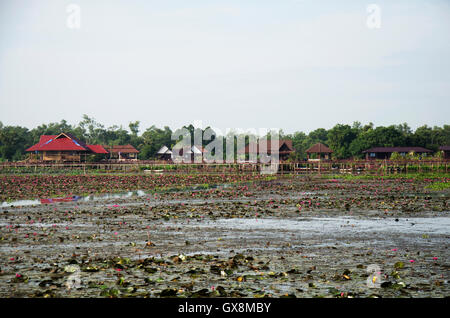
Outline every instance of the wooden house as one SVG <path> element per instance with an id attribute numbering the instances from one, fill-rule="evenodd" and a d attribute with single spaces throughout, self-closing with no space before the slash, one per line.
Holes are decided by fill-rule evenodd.
<path id="1" fill-rule="evenodd" d="M 390 159 L 391 155 L 395 152 L 403 156 L 407 154 L 412 154 L 410 153 L 418 154 L 421 156 L 425 156 L 432 153 L 432 150 L 427 149 L 422 147 L 417 147 L 413 146 L 411 147 L 376 147 L 363 151 L 366 156 L 366 160 L 375 159 Z"/>
<path id="2" fill-rule="evenodd" d="M 306 150 L 307 155 L 307 159 L 310 161 L 317 160 L 330 160 L 333 152 L 330 148 L 325 145 L 321 143 L 318 143 Z"/>
<path id="3" fill-rule="evenodd" d="M 439 147 L 439 150 L 443 152 L 443 158 L 446 159 L 450 159 L 450 146 L 446 145 L 448 146 L 443 146 Z"/>
<path id="4" fill-rule="evenodd" d="M 164 145 L 157 153 L 156 155 L 159 159 L 164 160 L 171 160 L 172 158 L 172 152 L 168 147 Z"/>
<path id="5" fill-rule="evenodd" d="M 181 162 L 185 162 L 198 163 L 203 162 L 203 157 L 206 152 L 205 148 L 201 146 L 193 145 L 185 151 L 184 147 L 177 148 L 173 148 L 171 153 L 171 157 L 173 161 L 179 163 Z"/>
<path id="6" fill-rule="evenodd" d="M 103 146 L 109 154 L 108 159 L 123 161 L 131 160 L 135 161 L 138 159 L 137 156 L 139 152 L 139 151 L 129 144 L 125 145 L 121 145 L 107 146 L 108 145 Z"/>
<path id="7" fill-rule="evenodd" d="M 58 135 L 41 135 L 38 143 L 25 150 L 30 153 L 30 160 L 43 161 L 66 162 L 78 162 L 85 161 L 87 156 L 91 154 L 107 154 L 108 152 L 100 145 L 88 145 L 78 139 L 74 136 L 68 133 L 61 133 Z"/>
<path id="8" fill-rule="evenodd" d="M 284 161 L 288 159 L 289 155 L 294 152 L 292 144 L 292 140 L 279 140 L 275 141 L 269 140 L 265 140 L 268 142 L 264 142 L 250 143 L 243 148 L 240 149 L 236 152 L 241 155 L 245 154 L 245 155 L 249 154 L 264 155 L 271 155 L 278 152 L 279 158 L 280 161 Z"/>

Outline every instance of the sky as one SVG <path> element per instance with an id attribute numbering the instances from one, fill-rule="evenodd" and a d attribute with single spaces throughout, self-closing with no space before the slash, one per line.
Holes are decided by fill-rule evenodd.
<path id="1" fill-rule="evenodd" d="M 396 1 L 358 0 L 226 0 L 167 0 L 163 1 L 141 0 L 0 0 L 0 121 L 5 125 L 18 125 L 33 128 L 41 124 L 66 120 L 71 124 L 77 124 L 85 113 L 107 127 L 114 125 L 127 127 L 130 121 L 140 120 L 141 133 L 149 126 L 178 128 L 187 124 L 197 122 L 223 130 L 227 128 L 282 129 L 286 133 L 297 131 L 309 132 L 319 127 L 328 129 L 337 124 L 372 123 L 376 126 L 407 123 L 414 129 L 422 125 L 441 126 L 450 122 L 450 1 L 400 0 Z"/>

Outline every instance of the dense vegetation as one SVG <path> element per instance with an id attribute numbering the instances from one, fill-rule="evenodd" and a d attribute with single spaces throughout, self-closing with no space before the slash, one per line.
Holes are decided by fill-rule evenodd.
<path id="1" fill-rule="evenodd" d="M 339 159 L 352 157 L 361 158 L 363 150 L 377 146 L 421 146 L 436 151 L 443 145 L 450 145 L 450 124 L 442 127 L 436 127 L 421 126 L 414 131 L 406 124 L 374 127 L 372 123 L 363 126 L 360 122 L 355 122 L 352 126 L 339 124 L 330 129 L 319 128 L 307 134 L 299 131 L 292 134 L 285 134 L 280 130 L 280 138 L 292 140 L 296 151 L 292 159 L 301 160 L 306 158 L 306 149 L 318 142 L 324 143 L 334 150 L 334 156 Z M 157 151 L 164 145 L 171 147 L 176 143 L 171 140 L 172 130 L 167 126 L 162 129 L 152 126 L 148 128 L 140 134 L 139 121 L 129 123 L 128 130 L 120 126 L 106 127 L 94 119 L 84 115 L 81 121 L 76 125 L 70 125 L 64 120 L 58 123 L 43 124 L 31 130 L 25 127 L 15 126 L 4 126 L 0 121 L 0 161 L 22 160 L 25 156 L 25 149 L 38 142 L 41 135 L 48 134 L 57 134 L 61 132 L 71 133 L 89 144 L 115 145 L 124 144 L 132 144 L 140 151 L 139 159 L 151 159 L 155 157 Z M 193 125 L 183 126 L 192 133 L 195 129 Z"/>

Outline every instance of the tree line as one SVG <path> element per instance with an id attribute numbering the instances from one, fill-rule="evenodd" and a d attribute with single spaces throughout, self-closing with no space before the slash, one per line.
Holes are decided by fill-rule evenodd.
<path id="1" fill-rule="evenodd" d="M 397 125 L 375 127 L 372 123 L 363 125 L 359 122 L 355 122 L 351 125 L 337 124 L 330 129 L 319 128 L 306 134 L 300 131 L 290 134 L 286 134 L 280 129 L 278 138 L 292 140 L 295 151 L 291 156 L 291 160 L 304 160 L 306 156 L 306 150 L 317 142 L 321 142 L 334 150 L 333 156 L 338 159 L 353 158 L 363 158 L 362 151 L 373 147 L 420 146 L 437 152 L 440 145 L 450 145 L 450 125 L 430 127 L 426 125 L 419 127 L 414 131 L 405 123 Z M 38 142 L 41 135 L 56 135 L 62 132 L 70 133 L 88 144 L 115 145 L 121 145 L 130 144 L 140 151 L 139 159 L 145 160 L 155 158 L 158 150 L 164 145 L 170 148 L 177 142 L 172 140 L 172 131 L 167 125 L 163 128 L 158 128 L 154 125 L 146 129 L 140 135 L 140 121 L 130 122 L 127 128 L 115 125 L 110 127 L 106 127 L 87 115 L 83 115 L 82 120 L 76 125 L 68 124 L 66 120 L 55 123 L 43 124 L 31 130 L 25 127 L 17 126 L 4 126 L 0 121 L 0 161 L 16 161 L 24 159 L 26 155 L 25 150 Z M 193 133 L 196 128 L 191 124 L 182 127 Z M 204 146 L 210 141 L 204 141 Z"/>

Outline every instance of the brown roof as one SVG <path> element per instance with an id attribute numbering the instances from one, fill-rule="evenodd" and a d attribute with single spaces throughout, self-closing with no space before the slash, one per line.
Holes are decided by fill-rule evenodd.
<path id="1" fill-rule="evenodd" d="M 292 144 L 292 140 L 278 140 L 278 143 L 267 140 L 267 145 L 261 144 L 261 152 L 265 152 L 268 149 L 269 153 L 274 150 L 278 150 L 280 155 L 281 154 L 286 154 L 290 153 L 294 151 Z M 250 144 L 245 146 L 245 147 L 238 150 L 238 153 L 242 154 L 243 153 L 250 153 L 250 150 L 256 149 L 256 153 L 259 153 L 259 143 L 250 143 Z M 281 151 L 279 150 L 284 146 L 282 145 L 286 145 L 287 150 Z"/>
<path id="2" fill-rule="evenodd" d="M 125 145 L 108 146 L 104 146 L 105 149 L 110 153 L 139 153 L 139 151 L 129 144 Z"/>
<path id="3" fill-rule="evenodd" d="M 407 153 L 411 152 L 420 153 L 430 153 L 434 151 L 422 147 L 418 147 L 412 146 L 410 147 L 374 147 L 367 150 L 363 151 L 363 153 L 391 153 L 395 152 L 402 153 L 402 152 Z"/>
<path id="4" fill-rule="evenodd" d="M 318 143 L 314 145 L 305 151 L 307 152 L 305 153 L 333 153 L 333 150 L 332 150 L 323 144 L 322 143 Z"/>
<path id="5" fill-rule="evenodd" d="M 448 151 L 450 151 L 450 146 L 446 145 L 447 146 L 443 146 L 439 147 L 439 150 Z"/>

